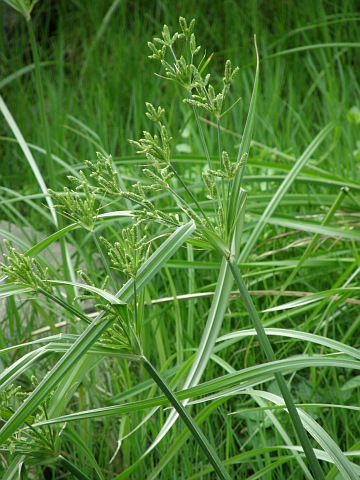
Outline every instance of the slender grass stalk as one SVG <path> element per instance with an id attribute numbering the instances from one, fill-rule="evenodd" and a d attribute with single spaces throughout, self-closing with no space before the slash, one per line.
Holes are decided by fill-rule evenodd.
<path id="1" fill-rule="evenodd" d="M 325 480 L 325 476 L 321 468 L 310 442 L 290 393 L 288 387 L 282 374 L 277 371 L 274 375 L 277 382 L 289 412 L 294 427 L 297 433 L 309 463 L 309 466 L 313 473 L 316 480 Z M 276 361 L 276 357 L 253 302 L 242 277 L 236 262 L 230 257 L 228 263 L 234 278 L 236 284 L 241 294 L 245 307 L 249 314 L 251 320 L 258 335 L 259 342 L 269 362 Z"/>
<path id="2" fill-rule="evenodd" d="M 114 0 L 111 5 L 103 19 L 88 49 L 87 54 L 86 60 L 83 65 L 80 74 L 80 79 L 79 86 L 81 86 L 83 78 L 89 63 L 89 59 L 91 58 L 91 54 L 101 39 L 105 32 L 113 15 L 118 7 L 121 0 Z"/>
<path id="3" fill-rule="evenodd" d="M 34 62 L 37 97 L 39 104 L 39 111 L 46 153 L 46 167 L 49 178 L 48 187 L 55 189 L 56 187 L 56 180 L 54 164 L 51 152 L 51 140 L 48 120 L 46 117 L 43 84 L 41 76 L 41 67 L 35 34 L 33 24 L 30 19 L 27 23 L 29 33 L 30 41 Z"/>
<path id="4" fill-rule="evenodd" d="M 57 225 L 57 216 L 51 199 L 47 193 L 47 187 L 41 173 L 39 168 L 16 122 L 12 115 L 8 109 L 2 97 L 0 95 L 0 110 L 4 116 L 7 122 L 14 134 L 18 143 L 22 149 L 25 156 L 36 178 L 37 182 L 45 197 L 48 205 L 50 209 L 52 219 L 55 225 Z"/>
<path id="5" fill-rule="evenodd" d="M 181 402 L 177 398 L 167 384 L 161 377 L 157 371 L 144 355 L 142 358 L 142 364 L 149 374 L 159 386 L 164 394 L 169 400 L 196 440 L 208 459 L 220 479 L 225 480 L 232 480 L 215 451 L 207 439 L 203 434 L 196 423 L 191 417 Z"/>
<path id="6" fill-rule="evenodd" d="M 195 106 L 193 106 L 193 110 L 197 125 L 201 140 L 202 145 L 208 164 L 210 168 L 214 168 L 213 167 L 212 163 L 207 144 L 205 138 L 202 126 L 197 110 Z"/>
<path id="7" fill-rule="evenodd" d="M 88 326 L 91 322 L 91 321 L 87 316 L 80 311 L 76 309 L 70 304 L 59 297 L 46 291 L 46 290 L 39 288 L 39 293 L 43 294 L 46 297 L 51 301 L 59 305 L 63 308 L 68 311 L 76 317 L 74 318 L 79 318 L 85 322 Z"/>
<path id="8" fill-rule="evenodd" d="M 270 306 L 270 308 L 275 305 L 278 299 L 295 277 L 303 265 L 306 260 L 311 254 L 317 243 L 320 237 L 320 234 L 315 234 L 310 243 L 301 257 L 295 268 L 291 272 L 282 285 L 278 295 L 274 298 Z M 343 187 L 336 198 L 333 204 L 327 213 L 325 217 L 321 223 L 321 227 L 327 225 L 334 216 L 344 199 L 348 191 L 348 187 Z"/>
<path id="9" fill-rule="evenodd" d="M 168 449 L 159 462 L 153 469 L 153 470 L 146 480 L 155 480 L 158 476 L 161 471 L 167 463 L 169 463 L 173 456 L 181 450 L 184 446 L 192 433 L 188 430 L 184 429 L 175 439 L 171 449 Z M 207 405 L 199 412 L 195 418 L 196 424 L 199 425 L 204 422 L 207 418 L 210 412 L 214 411 L 225 402 L 225 399 L 219 399 Z M 210 467 L 209 468 L 209 474 L 210 472 Z"/>
<path id="10" fill-rule="evenodd" d="M 109 278 L 111 283 L 114 290 L 116 290 L 116 286 L 114 278 L 112 272 L 111 272 L 107 261 L 100 244 L 95 233 L 96 232 L 92 232 L 92 237 L 96 246 L 98 252 L 101 258 L 102 262 L 103 265 L 106 271 L 108 278 Z"/>
<path id="11" fill-rule="evenodd" d="M 195 196 L 188 187 L 181 177 L 177 171 L 173 166 L 174 165 L 170 165 L 172 171 L 176 177 L 179 181 L 181 185 L 190 197 L 196 206 L 203 217 L 205 221 L 208 221 L 208 217 L 201 206 L 199 202 Z M 188 206 L 184 201 L 182 197 L 178 195 L 176 191 L 172 190 L 171 189 L 171 193 L 179 200 L 180 204 L 184 204 Z M 211 226 L 210 222 L 208 226 Z"/>
<path id="12" fill-rule="evenodd" d="M 77 467 L 71 462 L 67 459 L 61 455 L 59 457 L 59 463 L 65 467 L 67 471 L 74 475 L 77 479 L 82 480 L 91 480 L 89 479 L 91 478 L 86 475 Z"/>

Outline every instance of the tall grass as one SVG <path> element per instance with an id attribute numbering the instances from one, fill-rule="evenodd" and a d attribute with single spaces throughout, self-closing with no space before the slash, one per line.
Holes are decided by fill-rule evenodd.
<path id="1" fill-rule="evenodd" d="M 20 17 L 1 39 L 3 118 L 1 177 L 2 236 L 26 255 L 21 257 L 9 247 L 13 269 L 3 271 L 16 281 L 1 284 L 1 466 L 3 478 L 57 478 L 70 474 L 75 478 L 212 478 L 214 468 L 219 478 L 358 478 L 359 424 L 358 338 L 359 316 L 358 192 L 360 188 L 357 151 L 358 125 L 356 66 L 359 46 L 359 17 L 352 1 L 340 6 L 308 1 L 305 8 L 287 3 L 229 2 L 208 9 L 202 2 L 182 2 L 180 12 L 175 2 L 157 2 L 147 10 L 136 2 L 115 2 L 59 2 L 35 6 L 29 18 L 35 34 L 29 51 L 28 25 Z M 204 111 L 182 103 L 181 86 L 153 76 L 157 65 L 146 58 L 146 43 L 161 32 L 165 22 L 174 34 L 178 15 L 197 18 L 196 38 L 211 59 L 204 72 L 217 72 L 210 82 L 220 86 L 226 57 L 242 68 L 233 81 L 226 106 L 242 98 L 219 122 Z M 142 131 L 152 128 L 144 113 L 145 100 L 166 108 L 166 126 L 173 135 L 170 188 L 154 190 L 150 197 L 164 225 L 153 223 L 133 241 L 128 221 L 142 209 L 132 203 L 133 184 L 144 181 L 142 170 L 152 160 L 135 154 L 127 139 L 143 137 Z M 219 176 L 215 198 L 207 199 L 202 174 L 210 168 L 221 169 L 221 150 L 228 150 L 231 161 L 249 159 L 240 165 L 230 188 Z M 76 206 L 65 194 L 53 193 L 53 201 L 71 221 L 62 218 L 60 229 L 55 229 L 46 186 L 57 192 L 69 184 L 68 173 L 78 181 Z M 213 218 L 218 200 L 226 208 L 222 233 L 201 222 Z M 97 191 L 85 187 L 98 161 L 102 169 Z M 123 193 L 109 200 L 102 177 Z M 260 59 L 258 81 L 252 36 L 256 32 Z M 66 237 L 67 250 L 51 254 L 55 244 Z M 29 271 L 28 259 L 34 257 L 44 266 Z M 120 264 L 111 263 L 107 251 L 115 255 L 118 241 Z M 170 228 L 174 213 L 181 213 L 176 227 Z M 44 169 L 51 159 L 55 172 Z M 27 182 L 18 183 L 28 170 Z M 75 278 L 71 271 L 85 271 Z M 102 282 L 109 275 L 108 288 Z M 85 166 L 80 159 L 91 158 Z"/>

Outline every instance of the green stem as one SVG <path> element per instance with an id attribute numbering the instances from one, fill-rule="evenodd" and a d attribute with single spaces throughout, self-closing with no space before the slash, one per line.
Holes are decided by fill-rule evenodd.
<path id="1" fill-rule="evenodd" d="M 197 124 L 198 129 L 200 134 L 201 141 L 204 149 L 205 156 L 206 156 L 209 168 L 213 170 L 214 169 L 212 163 L 211 159 L 207 145 L 202 127 L 199 116 L 197 110 L 198 109 L 194 106 L 193 105 L 193 109 Z M 216 186 L 217 194 L 218 198 L 221 198 L 219 194 L 217 183 L 216 182 Z M 216 213 L 215 204 L 214 202 L 214 212 L 216 218 Z M 191 93 L 189 97 L 192 97 Z"/>
<path id="2" fill-rule="evenodd" d="M 223 198 L 222 205 L 224 212 L 224 218 L 227 218 L 227 212 L 228 208 L 227 206 L 229 199 L 230 191 L 229 187 L 227 190 L 227 194 L 226 196 L 225 189 L 225 183 L 224 178 L 221 178 L 221 194 L 220 196 L 217 187 L 217 181 L 216 183 L 216 187 L 219 201 Z M 216 122 L 217 127 L 218 147 L 218 152 L 219 162 L 221 170 L 224 170 L 224 168 L 222 160 L 222 149 L 221 134 L 221 130 L 220 119 L 217 119 L 217 124 Z"/>
<path id="3" fill-rule="evenodd" d="M 211 160 L 211 159 L 207 145 L 205 139 L 204 134 L 196 107 L 194 106 L 193 105 L 193 109 L 198 129 L 200 134 L 201 142 L 203 146 L 204 152 L 207 159 L 208 164 L 211 170 L 213 168 Z M 190 93 L 190 98 L 192 97 Z"/>
<path id="4" fill-rule="evenodd" d="M 50 293 L 45 290 L 41 288 L 38 288 L 39 293 L 41 293 L 48 298 L 76 316 L 77 317 L 86 322 L 86 324 L 90 324 L 91 320 L 85 315 L 84 314 L 73 307 L 68 303 L 64 301 L 59 297 Z"/>
<path id="5" fill-rule="evenodd" d="M 61 464 L 70 472 L 77 478 L 80 480 L 90 480 L 90 478 L 82 472 L 71 462 L 65 458 L 61 455 L 59 457 L 59 463 Z"/>
<path id="6" fill-rule="evenodd" d="M 187 186 L 178 173 L 174 167 L 170 164 L 171 169 L 180 183 L 184 189 L 188 194 L 195 204 L 199 210 L 201 214 L 207 223 L 208 227 L 210 227 L 214 232 L 214 228 L 210 221 L 209 223 L 208 217 L 202 208 L 200 204 L 189 188 Z M 183 200 L 181 196 L 177 194 L 174 190 L 170 188 L 171 193 L 173 193 L 176 197 L 179 200 L 180 204 L 185 204 L 187 208 L 189 208 L 192 210 L 190 206 Z"/>
<path id="7" fill-rule="evenodd" d="M 145 356 L 142 356 L 142 362 L 146 370 L 163 392 L 180 416 L 196 440 L 208 459 L 220 479 L 225 480 L 232 480 L 222 463 L 214 449 L 199 428 L 187 411 L 183 405 L 178 399 L 150 362 L 149 362 Z"/>
<path id="8" fill-rule="evenodd" d="M 39 105 L 39 109 L 41 128 L 43 132 L 46 154 L 46 162 L 47 172 L 49 176 L 49 185 L 51 188 L 56 190 L 56 179 L 53 159 L 51 152 L 51 142 L 48 122 L 46 118 L 46 113 L 44 99 L 44 94 L 41 73 L 40 61 L 37 46 L 33 25 L 31 19 L 27 22 L 29 33 L 31 46 L 35 69 L 35 74 L 37 97 Z"/>
<path id="9" fill-rule="evenodd" d="M 116 285 L 113 276 L 111 272 L 106 258 L 100 245 L 96 235 L 94 231 L 92 233 L 93 240 L 99 253 L 104 267 L 112 285 L 113 288 L 116 292 Z"/>
<path id="10" fill-rule="evenodd" d="M 311 469 L 316 480 L 325 480 L 325 477 L 312 447 L 293 400 L 285 380 L 282 373 L 273 373 L 278 384 L 292 421 L 294 427 L 296 431 Z M 230 268 L 237 286 L 240 292 L 246 309 L 251 319 L 258 336 L 259 342 L 269 362 L 276 361 L 276 357 L 257 312 L 235 260 L 232 257 L 228 259 L 228 264 Z"/>

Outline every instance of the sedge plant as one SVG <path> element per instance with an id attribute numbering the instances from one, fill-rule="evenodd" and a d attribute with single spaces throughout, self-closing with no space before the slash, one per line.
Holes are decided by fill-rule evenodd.
<path id="1" fill-rule="evenodd" d="M 204 57 L 198 62 L 194 60 L 200 53 L 201 47 L 197 46 L 194 31 L 194 19 L 188 24 L 184 18 L 179 18 L 181 32 L 171 35 L 166 24 L 162 32 L 162 38 L 156 38 L 147 44 L 152 52 L 151 58 L 160 62 L 165 72 L 165 78 L 175 82 L 186 90 L 188 96 L 183 100 L 193 108 L 203 143 L 204 151 L 208 160 L 208 169 L 203 175 L 205 186 L 208 192 L 207 197 L 214 202 L 215 215 L 211 218 L 207 215 L 176 172 L 170 160 L 169 135 L 165 126 L 161 121 L 165 111 L 160 107 L 156 110 L 151 104 L 147 104 L 146 116 L 158 126 L 159 135 L 152 135 L 148 132 L 144 132 L 144 137 L 137 142 L 133 142 L 139 154 L 145 154 L 156 173 L 144 168 L 143 172 L 152 182 L 152 189 L 171 189 L 169 178 L 171 174 L 175 175 L 189 195 L 189 200 L 176 197 L 177 205 L 197 224 L 197 239 L 205 242 L 224 257 L 240 292 L 246 309 L 257 332 L 260 344 L 268 361 L 275 361 L 276 357 L 237 265 L 245 205 L 246 193 L 242 186 L 242 181 L 250 144 L 251 131 L 253 126 L 258 77 L 258 71 L 255 80 L 254 93 L 248 119 L 247 131 L 239 150 L 238 156 L 235 162 L 231 162 L 227 151 L 221 151 L 221 137 L 220 123 L 222 116 L 228 113 L 223 108 L 231 84 L 239 69 L 233 69 L 229 59 L 225 65 L 222 89 L 217 93 L 210 81 L 210 74 L 204 75 L 203 71 L 209 60 Z M 276 373 L 275 376 L 311 469 L 316 478 L 325 478 L 290 394 L 288 387 L 281 373 Z M 208 112 L 217 123 L 219 135 L 219 169 L 214 169 L 203 135 L 198 112 L 199 108 Z M 131 198 L 130 194 L 122 193 L 142 206 L 146 200 L 143 188 L 138 184 L 139 198 Z M 181 54 L 176 53 L 179 40 L 185 42 L 185 53 Z M 147 208 L 139 214 L 140 221 L 146 221 Z"/>
<path id="2" fill-rule="evenodd" d="M 47 349 L 40 349 L 17 366 L 25 370 L 49 351 L 62 353 L 61 358 L 41 381 L 34 381 L 34 390 L 25 396 L 20 405 L 14 401 L 19 397 L 18 389 L 12 383 L 18 374 L 16 369 L 9 369 L 2 374 L 1 412 L 3 425 L 0 431 L 0 440 L 6 451 L 16 455 L 8 470 L 8 477 L 27 460 L 29 464 L 38 462 L 44 457 L 50 463 L 59 463 L 77 478 L 88 478 L 79 468 L 63 456 L 60 446 L 63 431 L 54 425 L 81 418 L 81 413 L 74 417 L 63 415 L 66 402 L 61 396 L 62 390 L 73 392 L 74 386 L 84 378 L 89 360 L 85 354 L 116 357 L 142 365 L 165 397 L 144 403 L 148 407 L 170 404 L 173 408 L 161 432 L 148 451 L 155 447 L 179 416 L 206 456 L 219 479 L 231 479 L 230 474 L 215 449 L 190 414 L 187 405 L 191 389 L 196 389 L 215 345 L 231 289 L 235 283 L 269 365 L 277 365 L 277 359 L 237 263 L 243 250 L 242 243 L 246 196 L 243 182 L 254 122 L 259 73 L 259 61 L 256 49 L 257 65 L 253 93 L 238 155 L 234 160 L 222 146 L 222 119 L 238 102 L 228 105 L 230 87 L 239 71 L 227 59 L 219 89 L 207 71 L 212 58 L 202 54 L 194 33 L 195 21 L 188 22 L 180 16 L 180 31 L 173 34 L 164 26 L 161 36 L 148 43 L 152 59 L 160 63 L 162 70 L 161 77 L 181 87 L 185 93 L 183 101 L 193 112 L 207 162 L 200 195 L 187 184 L 172 159 L 172 139 L 166 120 L 166 111 L 162 106 L 146 103 L 146 116 L 154 128 L 138 140 L 130 140 L 137 153 L 147 159 L 142 171 L 144 180 L 125 188 L 112 157 L 98 153 L 96 161 L 86 161 L 86 170 L 70 177 L 75 189 L 65 188 L 63 192 L 48 190 L 59 213 L 73 222 L 23 254 L 6 242 L 7 260 L 2 266 L 3 280 L 8 280 L 1 290 L 2 297 L 20 294 L 42 295 L 59 306 L 85 325 L 82 333 L 53 338 Z M 145 289 L 164 264 L 187 242 L 199 249 L 215 251 L 222 260 L 217 288 L 202 339 L 183 386 L 183 392 L 175 393 L 144 352 L 142 335 L 144 320 Z M 78 270 L 79 282 L 71 282 L 61 279 L 51 279 L 35 256 L 52 243 L 76 229 L 82 229 L 93 240 L 106 273 L 101 284 L 97 285 L 89 272 Z M 313 425 L 295 405 L 280 366 L 272 372 L 283 398 L 272 396 L 273 403 L 285 406 L 309 466 L 303 466 L 307 478 L 326 479 L 306 430 L 329 452 L 334 444 L 325 436 L 313 432 L 323 432 L 320 426 Z M 218 132 L 218 151 L 214 157 L 209 151 L 199 112 L 205 112 L 215 124 Z M 121 220 L 122 230 L 115 243 L 98 233 L 97 226 L 106 224 L 109 219 Z M 347 479 L 355 479 L 357 474 L 349 461 L 336 450 L 337 466 Z M 172 199 L 173 205 L 171 211 L 157 207 L 156 197 L 164 193 Z M 92 319 L 78 308 L 82 301 L 92 301 L 97 315 Z M 70 285 L 81 292 L 72 305 L 63 294 L 63 289 Z M 112 211 L 111 206 L 120 200 L 133 205 L 131 210 Z M 151 233 L 153 225 L 162 225 L 164 242 L 154 249 L 160 235 Z M 332 127 L 328 127 L 314 141 L 310 151 L 314 150 Z M 104 477 L 99 469 L 95 468 L 100 479 Z M 204 208 L 204 196 L 210 207 Z M 74 365 L 78 366 L 69 378 Z M 74 437 L 72 430 L 66 434 Z M 89 452 L 88 460 L 94 462 Z"/>

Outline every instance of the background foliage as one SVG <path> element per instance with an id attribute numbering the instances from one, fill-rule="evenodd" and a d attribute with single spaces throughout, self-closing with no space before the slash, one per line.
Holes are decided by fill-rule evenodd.
<path id="1" fill-rule="evenodd" d="M 241 69 L 231 89 L 232 100 L 242 99 L 223 120 L 223 142 L 230 155 L 236 157 L 248 110 L 255 75 L 254 32 L 257 36 L 260 59 L 260 79 L 252 146 L 243 184 L 249 193 L 240 264 L 258 311 L 280 307 L 261 316 L 265 327 L 301 331 L 301 336 L 269 335 L 278 359 L 293 361 L 288 372 L 293 398 L 322 426 L 354 463 L 358 463 L 359 444 L 359 378 L 354 350 L 345 351 L 347 347 L 359 348 L 358 252 L 360 131 L 359 50 L 359 19 L 356 2 L 224 1 L 153 1 L 38 1 L 30 16 L 41 64 L 41 90 L 47 128 L 42 122 L 39 89 L 26 19 L 1 2 L 0 69 L 0 93 L 32 153 L 40 174 L 35 175 L 4 116 L 0 120 L 1 235 L 23 251 L 56 230 L 39 185 L 39 176 L 56 192 L 68 184 L 67 174 L 78 175 L 85 159 L 96 160 L 95 152 L 111 153 L 125 183 L 136 183 L 142 162 L 126 139 L 138 139 L 149 126 L 144 113 L 146 101 L 166 107 L 167 119 L 175 147 L 174 159 L 181 176 L 200 194 L 205 159 L 196 123 L 177 86 L 154 75 L 158 66 L 148 59 L 147 41 L 160 34 L 164 22 L 174 31 L 180 15 L 196 19 L 197 41 L 213 56 L 209 68 L 221 78 L 226 58 Z M 138 461 L 163 426 L 169 411 L 161 408 L 128 438 L 118 441 L 143 421 L 149 410 L 138 409 L 130 413 L 77 421 L 65 429 L 61 446 L 62 462 L 26 466 L 29 478 L 61 478 L 68 467 L 66 458 L 90 478 L 116 478 L 212 478 L 207 461 L 179 421 L 145 459 Z M 145 289 L 143 345 L 146 354 L 178 392 L 182 390 L 188 361 L 198 348 L 215 289 L 220 261 L 216 254 L 182 247 Z M 244 478 L 305 478 L 294 449 L 285 449 L 283 430 L 289 430 L 287 415 L 279 409 L 266 414 L 266 400 L 248 392 L 193 405 L 189 410 L 232 474 Z M 2 374 L 14 364 L 19 373 L 15 383 L 27 392 L 33 390 L 32 375 L 42 379 L 60 357 L 61 349 L 50 343 L 49 335 L 78 334 L 83 330 L 59 305 L 31 296 L 11 297 L 1 301 L 0 366 Z M 69 376 L 65 403 L 53 411 L 53 417 L 140 400 L 146 402 L 161 393 L 138 364 L 113 357 L 84 357 L 73 377 Z M 218 343 L 200 382 L 266 363 L 255 336 L 244 334 L 244 338 L 225 338 Z M 98 287 L 104 278 L 102 263 L 90 234 L 75 230 L 68 235 L 72 268 L 86 270 Z M 246 245 L 260 218 L 289 172 L 317 135 L 333 121 L 336 125 L 308 157 L 250 249 Z M 225 313 L 221 335 L 253 328 L 235 291 Z M 71 280 L 70 266 L 63 260 L 64 246 L 59 244 L 57 252 L 43 255 L 52 279 Z M 206 116 L 201 120 L 211 155 L 217 155 L 217 131 Z M 50 345 L 48 353 L 22 370 L 20 361 L 27 352 L 30 356 L 42 345 Z M 118 219 L 98 228 L 114 240 L 126 219 Z M 310 354 L 325 361 L 296 371 L 296 362 Z M 342 343 L 340 355 L 327 343 L 315 344 L 309 333 Z M 271 376 L 265 376 L 259 389 L 275 394 L 279 393 Z M 13 457 L 0 447 L 0 468 L 8 472 Z M 341 477 L 329 461 L 321 462 L 328 479 Z M 171 211 L 171 203 L 165 194 L 157 203 L 165 211 Z M 44 338 L 43 342 L 8 351 L 8 347 Z M 131 207 L 119 201 L 111 207 L 119 210 Z M 86 314 L 95 310 L 91 302 L 82 307 Z M 343 186 L 349 189 L 347 194 L 338 193 Z M 68 286 L 68 300 L 75 292 Z M 150 229 L 149 238 L 158 233 Z"/>

